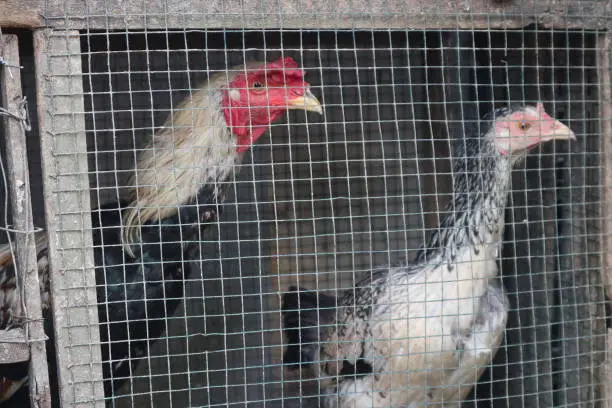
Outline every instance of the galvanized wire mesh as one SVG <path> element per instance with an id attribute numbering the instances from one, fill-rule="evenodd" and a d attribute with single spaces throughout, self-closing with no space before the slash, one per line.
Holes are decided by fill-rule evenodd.
<path id="1" fill-rule="evenodd" d="M 125 28 L 106 10 L 107 28 L 95 12 L 73 10 L 49 19 L 52 24 L 75 28 L 73 15 L 91 19 L 78 34 L 82 72 L 76 69 L 52 79 L 78 79 L 84 88 L 66 94 L 84 100 L 84 114 L 88 169 L 60 175 L 87 176 L 92 209 L 123 198 L 136 158 L 178 103 L 209 76 L 250 59 L 269 60 L 291 55 L 305 69 L 314 93 L 324 105 L 324 116 L 290 111 L 246 154 L 236 179 L 228 184 L 224 213 L 201 237 L 201 249 L 189 255 L 194 270 L 180 279 L 183 292 L 166 310 L 164 333 L 150 341 L 150 348 L 128 380 L 105 404 L 118 407 L 145 406 L 253 406 L 280 407 L 317 406 L 320 389 L 306 371 L 293 372 L 283 367 L 280 298 L 292 283 L 334 295 L 353 287 L 356 281 L 374 268 L 412 259 L 438 221 L 449 198 L 452 176 L 448 160 L 450 139 L 461 136 L 460 124 L 471 121 L 497 104 L 544 102 L 549 113 L 574 129 L 579 142 L 550 144 L 538 149 L 514 172 L 508 207 L 500 273 L 512 306 L 503 344 L 466 403 L 470 406 L 593 406 L 602 399 L 601 377 L 605 331 L 604 286 L 602 280 L 604 247 L 604 124 L 611 119 L 601 105 L 603 61 L 607 51 L 601 32 L 582 29 L 551 29 L 534 26 L 518 29 L 477 30 L 329 29 L 292 29 L 288 22 L 280 30 L 182 29 L 181 18 L 192 21 L 190 13 L 125 13 Z M 150 28 L 127 30 L 133 19 L 151 18 Z M 81 191 L 82 185 L 64 185 L 48 191 Z M 51 120 L 64 113 L 59 105 L 48 107 Z M 67 328 L 91 325 L 88 321 L 65 321 Z M 95 401 L 97 396 L 79 395 L 72 403 Z M 69 378 L 80 366 L 59 367 Z M 68 340 L 76 345 L 88 344 L 88 339 L 75 337 Z M 57 224 L 61 234 L 72 229 L 70 225 Z M 227 21 L 237 17 L 221 6 Z M 334 16 L 331 10 L 319 17 L 323 22 Z M 90 209 L 83 205 L 81 217 L 88 217 Z M 486 21 L 486 14 L 474 14 L 472 18 Z M 470 12 L 465 10 L 456 14 L 468 19 Z M 403 15 L 388 13 L 393 22 Z M 78 263 L 68 267 L 82 272 Z M 208 25 L 214 16 L 204 14 Z"/>

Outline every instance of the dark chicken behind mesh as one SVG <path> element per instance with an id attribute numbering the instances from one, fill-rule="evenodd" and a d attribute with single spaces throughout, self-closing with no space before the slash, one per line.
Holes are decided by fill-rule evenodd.
<path id="1" fill-rule="evenodd" d="M 239 168 L 244 152 L 279 118 L 289 109 L 300 109 L 322 113 L 322 108 L 304 80 L 305 73 L 292 58 L 287 57 L 268 63 L 252 63 L 217 74 L 177 108 L 161 130 L 154 135 L 148 148 L 141 152 L 132 181 L 129 200 L 106 205 L 92 212 L 94 253 L 98 306 L 106 396 L 111 397 L 126 380 L 130 379 L 138 359 L 148 355 L 150 343 L 159 338 L 166 329 L 166 321 L 179 304 L 183 295 L 184 279 L 193 273 L 188 252 L 199 248 L 202 228 L 217 221 L 222 209 L 224 183 L 230 181 Z M 23 324 L 23 312 L 15 281 L 15 276 L 10 245 L 0 246 L 0 330 Z M 28 362 L 15 365 L 0 365 L 0 403 L 11 398 L 27 381 Z M 50 319 L 49 271 L 46 235 L 37 235 L 38 262 L 44 313 Z M 29 406 L 27 392 L 19 392 L 10 403 L 14 406 Z M 47 328 L 47 336 L 54 336 Z"/>

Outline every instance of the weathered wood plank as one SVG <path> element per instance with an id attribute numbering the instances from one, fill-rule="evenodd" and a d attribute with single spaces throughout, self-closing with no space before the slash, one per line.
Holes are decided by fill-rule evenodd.
<path id="1" fill-rule="evenodd" d="M 591 129 L 584 123 L 573 128 L 579 138 L 580 147 L 565 144 L 559 149 L 561 157 L 566 155 L 562 151 L 569 149 L 569 156 L 566 164 L 558 170 L 557 176 L 559 187 L 557 192 L 559 217 L 558 221 L 559 317 L 559 331 L 561 343 L 560 354 L 561 367 L 558 380 L 560 389 L 556 406 L 567 406 L 578 405 L 586 407 L 596 407 L 599 393 L 599 368 L 604 361 L 605 339 L 606 330 L 605 323 L 604 297 L 601 282 L 601 267 L 597 258 L 590 258 L 589 253 L 600 251 L 596 242 L 589 242 L 591 232 L 600 230 L 598 203 L 601 199 L 590 191 L 589 184 L 594 182 L 587 177 L 587 169 L 595 167 L 585 152 L 592 149 L 592 140 L 597 130 Z M 580 104 L 585 98 L 576 97 L 576 104 Z"/>
<path id="2" fill-rule="evenodd" d="M 556 189 L 559 200 L 559 299 L 563 338 L 568 337 L 568 341 L 563 340 L 561 355 L 565 371 L 561 379 L 566 401 L 560 400 L 558 406 L 568 405 L 597 406 L 597 401 L 600 397 L 600 370 L 605 358 L 606 313 L 601 271 L 602 265 L 600 256 L 592 256 L 600 253 L 602 248 L 598 233 L 602 228 L 602 209 L 600 205 L 602 198 L 600 161 L 601 147 L 600 123 L 595 119 L 600 117 L 599 106 L 592 100 L 597 100 L 597 87 L 591 87 L 578 90 L 567 91 L 568 109 L 568 120 L 578 138 L 578 143 L 562 143 L 558 145 L 559 158 L 566 158 L 563 168 L 557 170 L 557 177 L 563 188 Z M 596 67 L 596 53 L 584 54 L 577 50 L 571 50 L 567 59 L 574 60 L 585 54 L 582 64 L 589 67 Z M 595 69 L 587 71 L 582 82 L 595 84 L 600 80 Z M 594 37 L 591 45 L 601 46 Z M 577 117 L 584 118 L 580 121 L 571 121 Z"/>
<path id="3" fill-rule="evenodd" d="M 49 233 L 49 255 L 54 322 L 54 332 L 57 355 L 60 396 L 63 406 L 92 408 L 104 405 L 103 398 L 101 358 L 94 267 L 87 155 L 85 128 L 80 45 L 78 32 L 45 30 L 34 31 L 34 49 L 36 68 L 37 97 L 45 200 L 46 226 Z"/>
<path id="4" fill-rule="evenodd" d="M 472 28 L 518 28 L 534 23 L 548 27 L 597 29 L 606 26 L 610 15 L 610 5 L 608 0 L 561 2 L 556 0 L 520 1 L 508 1 L 474 0 L 467 2 L 440 0 L 427 1 L 413 0 L 386 0 L 362 1 L 342 0 L 334 2 L 318 0 L 313 1 L 289 0 L 264 1 L 258 0 L 235 1 L 217 0 L 152 0 L 130 1 L 118 0 L 96 1 L 70 0 L 30 0 L 19 2 L 25 8 L 42 10 L 46 23 L 55 28 L 70 29 L 166 29 L 170 27 L 209 28 L 310 28 L 340 29 L 345 28 L 397 28 L 401 29 Z M 26 17 L 17 13 L 15 18 L 20 21 Z M 10 0 L 17 5 L 19 0 Z"/>
<path id="5" fill-rule="evenodd" d="M 602 181 L 603 189 L 603 229 L 602 240 L 604 247 L 603 255 L 604 275 L 604 281 L 608 298 L 612 300 L 612 209 L 605 204 L 612 202 L 612 98 L 611 71 L 612 71 L 610 50 L 612 47 L 612 38 L 608 35 L 599 37 L 597 46 L 598 50 L 598 62 L 600 81 L 600 107 L 601 111 L 602 141 L 601 151 L 603 175 Z"/>
<path id="6" fill-rule="evenodd" d="M 29 360 L 30 355 L 29 348 L 26 339 L 25 329 L 21 328 L 17 328 L 13 329 L 0 331 L 0 360 L 3 364 L 7 364 L 21 362 Z"/>
<path id="7" fill-rule="evenodd" d="M 600 385 L 602 389 L 602 408 L 612 408 L 612 357 L 612 329 L 609 328 L 607 331 L 606 344 L 606 357 L 605 364 L 603 368 L 603 375 L 602 382 Z"/>
<path id="8" fill-rule="evenodd" d="M 608 204 L 612 201 L 612 85 L 611 81 L 612 71 L 612 37 L 608 34 L 599 36 L 597 42 L 598 74 L 600 86 L 599 95 L 601 126 L 601 143 L 602 193 L 601 216 L 602 224 L 601 249 L 602 279 L 606 291 L 608 303 L 612 297 L 612 210 Z M 604 397 L 604 407 L 612 408 L 612 329 L 608 329 L 607 346 L 605 360 L 605 371 L 601 386 Z"/>
<path id="9" fill-rule="evenodd" d="M 0 27 L 20 27 L 29 28 L 40 27 L 44 25 L 44 21 L 40 9 L 41 1 L 0 0 Z"/>
<path id="10" fill-rule="evenodd" d="M 31 401 L 36 401 L 39 408 L 51 408 L 49 380 L 45 342 L 46 338 L 42 318 L 41 297 L 33 220 L 26 140 L 26 123 L 14 117 L 4 116 L 4 129 L 7 159 L 8 181 L 12 205 L 12 228 L 21 232 L 15 234 L 15 269 L 19 288 L 27 317 L 25 338 L 29 341 L 30 352 L 29 383 Z M 18 68 L 4 67 L 0 75 L 2 90 L 2 105 L 9 112 L 25 119 L 27 114 L 27 105 L 24 106 L 21 85 L 21 74 Z M 0 38 L 0 54 L 11 66 L 20 66 L 19 58 L 18 39 L 16 35 L 5 35 Z"/>

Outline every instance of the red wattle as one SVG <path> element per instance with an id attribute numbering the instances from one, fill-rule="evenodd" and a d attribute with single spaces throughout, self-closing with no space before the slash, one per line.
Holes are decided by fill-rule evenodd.
<path id="1" fill-rule="evenodd" d="M 227 104 L 223 111 L 226 123 L 232 133 L 236 136 L 237 146 L 237 152 L 242 153 L 258 140 L 258 139 L 269 127 L 271 123 L 283 114 L 286 110 L 279 110 L 271 111 L 261 123 L 257 123 L 256 118 L 251 119 L 249 109 L 244 107 L 232 107 L 231 104 Z"/>

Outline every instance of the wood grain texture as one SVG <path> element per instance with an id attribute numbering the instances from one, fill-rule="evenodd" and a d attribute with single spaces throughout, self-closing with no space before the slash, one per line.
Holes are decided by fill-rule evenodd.
<path id="1" fill-rule="evenodd" d="M 29 383 L 31 401 L 37 401 L 37 408 L 50 408 L 51 404 L 47 357 L 45 342 L 46 338 L 43 323 L 38 267 L 31 203 L 30 180 L 27 155 L 26 134 L 26 123 L 14 117 L 4 116 L 4 133 L 6 141 L 7 167 L 9 189 L 11 197 L 12 228 L 23 232 L 15 234 L 15 269 L 27 318 L 25 337 L 29 340 L 30 354 Z M 12 114 L 25 119 L 27 115 L 27 105 L 23 106 L 22 101 L 21 76 L 20 69 L 4 66 L 0 76 L 2 92 L 2 106 Z M 5 35 L 0 38 L 0 53 L 8 64 L 15 67 L 20 66 L 18 39 L 16 35 Z"/>
<path id="2" fill-rule="evenodd" d="M 0 331 L 0 360 L 3 364 L 7 364 L 21 362 L 29 360 L 30 354 L 28 345 L 26 341 L 25 329 L 21 328 L 12 329 L 4 331 Z"/>
<path id="3" fill-rule="evenodd" d="M 612 38 L 609 33 L 599 36 L 597 41 L 598 59 L 597 63 L 600 88 L 599 98 L 601 117 L 601 159 L 603 195 L 601 205 L 602 217 L 601 254 L 602 279 L 605 288 L 608 306 L 612 298 L 612 210 L 609 204 L 612 200 L 612 67 Z M 604 371 L 601 384 L 605 408 L 612 408 L 612 329 L 608 328 Z"/>
<path id="4" fill-rule="evenodd" d="M 612 57 L 611 53 L 612 41 L 610 35 L 601 35 L 598 40 L 598 62 L 601 88 L 599 97 L 601 108 L 601 114 L 602 136 L 601 140 L 603 177 L 602 179 L 604 199 L 603 200 L 603 230 L 602 239 L 604 244 L 603 259 L 605 285 L 608 299 L 612 299 L 612 209 L 604 204 L 612 202 L 612 95 L 611 74 L 612 67 L 610 62 Z"/>
<path id="5" fill-rule="evenodd" d="M 535 23 L 548 27 L 573 28 L 587 27 L 591 29 L 603 28 L 607 23 L 605 15 L 609 15 L 609 1 L 574 1 L 568 4 L 556 0 L 520 1 L 503 2 L 487 0 L 458 1 L 434 0 L 425 2 L 418 0 L 378 0 L 363 2 L 348 0 L 332 2 L 320 0 L 303 1 L 299 0 L 280 0 L 268 1 L 254 0 L 238 1 L 216 0 L 138 0 L 130 1 L 118 0 L 96 1 L 70 0 L 9 0 L 12 5 L 23 5 L 23 9 L 36 9 L 40 7 L 48 25 L 55 28 L 70 29 L 166 29 L 170 27 L 209 28 L 303 28 L 339 29 L 344 28 L 397 28 L 401 29 L 448 28 L 516 28 Z M 26 18 L 13 7 L 20 19 Z"/>
<path id="6" fill-rule="evenodd" d="M 0 27 L 29 28 L 36 28 L 44 25 L 44 19 L 42 15 L 40 6 L 43 2 L 39 0 L 32 1 L 10 0 L 0 0 Z"/>
<path id="7" fill-rule="evenodd" d="M 49 259 L 53 308 L 54 338 L 57 352 L 58 372 L 62 405 L 78 408 L 103 407 L 102 373 L 93 252 L 87 154 L 85 127 L 80 45 L 78 32 L 43 29 L 34 32 L 34 49 L 36 68 L 37 99 L 44 185 L 46 225 L 49 236 Z"/>

